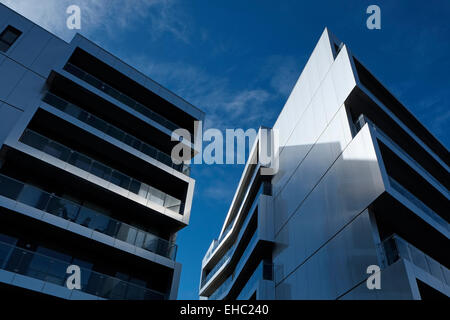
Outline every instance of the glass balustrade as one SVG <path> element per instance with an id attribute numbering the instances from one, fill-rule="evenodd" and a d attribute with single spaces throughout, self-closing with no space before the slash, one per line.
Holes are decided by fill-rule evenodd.
<path id="1" fill-rule="evenodd" d="M 366 117 L 364 115 L 360 115 L 358 119 L 354 122 L 355 127 L 357 132 L 359 132 L 366 123 L 367 121 L 366 122 Z"/>
<path id="2" fill-rule="evenodd" d="M 157 189 L 130 177 L 65 146 L 49 139 L 27 128 L 19 141 L 52 156 L 60 160 L 68 163 L 85 171 L 89 172 L 98 177 L 124 189 L 146 200 L 146 204 L 154 203 L 162 206 L 176 213 L 181 214 L 183 209 L 184 205 L 181 201 Z"/>
<path id="3" fill-rule="evenodd" d="M 443 189 L 447 190 L 437 179 L 421 166 L 421 164 L 416 161 L 412 156 L 399 146 L 396 142 L 377 126 L 373 122 L 363 115 L 361 115 L 355 123 L 355 126 L 358 131 L 363 127 L 365 123 L 369 123 L 377 132 L 380 135 L 387 140 L 395 147 L 395 151 L 397 151 L 412 162 L 421 169 L 420 173 L 421 172 L 427 176 L 427 178 L 443 188 Z"/>
<path id="4" fill-rule="evenodd" d="M 190 167 L 185 164 L 176 164 L 172 162 L 171 156 L 116 127 L 76 106 L 49 92 L 44 96 L 43 101 L 69 115 L 95 128 L 120 141 L 145 154 L 167 165 L 172 168 L 189 176 L 190 174 Z"/>
<path id="5" fill-rule="evenodd" d="M 237 218 L 237 216 L 235 216 L 232 220 L 219 238 L 214 244 L 210 250 L 206 255 L 204 259 L 205 259 L 205 261 L 211 256 L 222 241 L 228 234 L 231 230 Z M 255 209 L 259 202 L 259 198 L 265 189 L 266 188 L 265 183 L 262 183 L 256 194 L 251 207 L 248 211 L 247 216 L 242 225 L 243 226 L 245 225 L 249 218 L 252 214 L 254 209 Z"/>
<path id="6" fill-rule="evenodd" d="M 0 195 L 59 217 L 78 224 L 120 240 L 124 241 L 133 245 L 166 257 L 175 261 L 177 248 L 176 244 L 149 233 L 114 219 L 104 214 L 41 190 L 33 186 L 28 185 L 4 175 L 0 174 Z"/>
<path id="7" fill-rule="evenodd" d="M 236 300 L 248 299 L 252 292 L 255 288 L 257 282 L 261 280 L 273 280 L 273 266 L 270 262 L 261 261 L 261 262 L 251 276 L 239 294 Z"/>
<path id="8" fill-rule="evenodd" d="M 228 258 L 232 256 L 233 255 L 236 248 L 238 242 L 236 242 L 233 246 L 231 246 L 225 254 L 213 268 L 208 274 L 207 277 L 202 280 L 202 286 L 211 278 L 224 263 L 228 261 Z M 247 227 L 247 224 L 253 215 L 254 210 L 257 204 L 257 199 L 258 201 L 260 193 L 259 191 L 257 195 L 257 196 L 243 223 L 242 222 L 241 228 L 236 238 L 239 241 Z M 252 241 L 255 240 L 257 234 L 256 231 L 252 238 Z M 261 187 L 260 191 L 263 189 Z"/>
<path id="9" fill-rule="evenodd" d="M 441 183 L 439 182 L 426 170 L 414 159 L 405 151 L 400 147 L 387 135 L 380 129 L 377 127 L 375 127 L 376 131 L 387 140 L 397 148 L 395 149 L 401 153 L 401 154 L 412 162 L 421 169 L 420 173 L 421 172 L 425 174 L 429 180 L 433 181 L 436 184 L 441 186 Z"/>
<path id="10" fill-rule="evenodd" d="M 228 291 L 229 287 L 233 281 L 233 275 L 230 275 L 214 292 L 213 294 L 209 296 L 209 300 L 216 300 L 220 298 L 224 293 Z"/>
<path id="11" fill-rule="evenodd" d="M 389 178 L 390 186 L 399 193 L 410 201 L 436 222 L 443 226 L 446 230 L 450 230 L 450 224 L 445 221 L 444 219 L 431 209 L 414 195 L 410 192 L 393 178 L 389 176 Z"/>
<path id="12" fill-rule="evenodd" d="M 240 270 L 243 266 L 247 260 L 248 256 L 252 250 L 253 250 L 254 246 L 258 240 L 258 233 L 256 229 L 252 237 L 246 247 L 246 248 L 242 254 L 240 259 L 235 268 L 235 272 Z"/>
<path id="13" fill-rule="evenodd" d="M 70 263 L 60 260 L 35 252 L 23 249 L 13 245 L 0 242 L 0 268 L 9 271 L 65 287 L 67 279 L 70 275 L 66 273 L 68 267 Z M 81 273 L 81 287 L 80 291 L 107 299 L 128 300 L 162 300 L 167 299 L 167 295 L 108 275 L 103 274 L 84 268 L 80 268 Z"/>
<path id="14" fill-rule="evenodd" d="M 233 255 L 236 244 L 232 246 L 219 261 L 211 270 L 208 274 L 202 281 L 202 286 L 208 282 L 214 275 L 232 256 Z"/>
<path id="15" fill-rule="evenodd" d="M 72 64 L 69 63 L 63 68 L 68 72 L 72 74 L 78 78 L 86 82 L 100 90 L 104 92 L 108 95 L 130 107 L 136 111 L 142 114 L 158 123 L 162 125 L 171 131 L 173 131 L 179 128 L 179 126 L 162 116 L 151 110 L 145 106 L 102 81 L 92 75 Z"/>
<path id="16" fill-rule="evenodd" d="M 238 243 L 237 241 L 233 246 L 229 248 L 229 249 L 219 261 L 211 270 L 208 274 L 202 281 L 202 286 L 208 282 L 221 267 L 223 265 L 230 260 L 232 256 L 233 256 Z M 237 271 L 243 262 L 243 259 L 248 253 L 251 248 L 256 242 L 258 238 L 257 235 L 257 231 L 255 231 L 245 250 L 241 256 L 241 258 L 238 263 L 235 269 Z M 240 239 L 245 229 L 244 227 L 240 232 L 237 239 Z"/>
<path id="17" fill-rule="evenodd" d="M 446 284 L 450 286 L 450 280 L 444 275 L 449 274 L 449 270 L 443 265 L 406 241 L 394 233 L 393 235 L 384 240 L 382 243 L 387 260 L 387 264 L 390 265 L 396 262 L 400 258 L 406 259 L 418 267 L 424 270 Z"/>
<path id="18" fill-rule="evenodd" d="M 231 222 L 229 224 L 222 234 L 222 236 L 220 236 L 218 240 L 215 240 L 214 244 L 206 255 L 204 259 L 205 259 L 205 262 L 213 254 L 215 250 L 219 245 L 222 241 L 228 234 L 231 230 L 236 220 L 237 216 L 235 216 Z"/>
<path id="19" fill-rule="evenodd" d="M 233 272 L 209 298 L 213 300 L 216 299 L 222 295 L 226 291 L 228 291 L 230 285 L 231 285 L 235 278 L 239 273 L 240 269 L 247 260 L 247 256 L 254 246 L 258 239 L 257 235 L 257 231 L 255 231 L 252 237 L 249 242 Z M 233 255 L 235 247 L 233 247 L 227 254 Z M 208 274 L 210 278 L 214 275 L 217 270 L 213 271 Z M 206 282 L 210 279 L 205 279 L 204 283 L 202 283 L 202 287 Z"/>

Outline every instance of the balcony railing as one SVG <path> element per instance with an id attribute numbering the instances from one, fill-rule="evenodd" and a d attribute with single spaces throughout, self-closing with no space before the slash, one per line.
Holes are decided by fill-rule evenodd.
<path id="1" fill-rule="evenodd" d="M 420 168 L 422 173 L 426 175 L 428 179 L 432 181 L 436 184 L 440 186 L 448 192 L 446 188 L 432 175 L 426 170 L 410 155 L 402 148 L 390 137 L 382 130 L 377 126 L 369 119 L 365 115 L 361 114 L 355 123 L 355 127 L 358 132 L 365 124 L 365 123 L 369 123 L 376 131 L 380 135 L 387 140 L 394 146 L 396 151 L 400 152 L 403 156 L 412 162 L 418 167 Z"/>
<path id="2" fill-rule="evenodd" d="M 367 119 L 362 113 L 354 123 L 356 131 L 357 132 L 359 132 L 362 128 L 367 122 Z"/>
<path id="3" fill-rule="evenodd" d="M 137 101 L 114 88 L 90 74 L 74 65 L 69 63 L 63 68 L 68 72 L 91 85 L 104 92 L 108 95 L 123 103 L 128 106 L 140 113 L 160 124 L 165 127 L 171 131 L 173 131 L 179 128 L 179 126 L 162 116 L 151 110 Z"/>
<path id="4" fill-rule="evenodd" d="M 80 205 L 76 203 L 59 197 L 41 190 L 33 186 L 25 184 L 19 181 L 1 174 L 0 175 L 0 195 L 67 220 L 115 238 L 173 260 L 176 258 L 177 245 L 171 242 L 152 234 L 126 224 L 94 210 Z"/>
<path id="5" fill-rule="evenodd" d="M 427 215 L 442 226 L 448 231 L 450 230 L 450 224 L 444 220 L 444 219 L 431 209 L 414 195 L 394 179 L 389 176 L 390 186 L 399 193 L 410 201 Z"/>
<path id="6" fill-rule="evenodd" d="M 61 98 L 49 92 L 44 96 L 43 101 L 49 104 L 67 114 L 95 128 L 120 141 L 145 154 L 167 165 L 172 168 L 189 176 L 190 174 L 190 167 L 185 164 L 176 164 L 172 162 L 171 156 L 116 127 L 103 120 L 98 117 L 91 114 L 77 106 L 68 102 Z"/>
<path id="7" fill-rule="evenodd" d="M 406 259 L 418 267 L 424 270 L 446 284 L 450 286 L 450 279 L 446 278 L 445 274 L 450 274 L 449 270 L 443 265 L 409 243 L 397 235 L 395 234 L 381 242 L 386 255 L 387 264 L 390 265 L 397 261 L 400 258 Z"/>
<path id="8" fill-rule="evenodd" d="M 0 242 L 0 268 L 9 271 L 65 287 L 68 276 L 70 276 L 66 271 L 70 263 L 50 257 L 45 255 L 20 248 L 6 243 Z M 108 275 L 103 274 L 84 268 L 80 268 L 81 274 L 81 287 L 80 291 L 106 299 L 125 300 L 163 300 L 167 299 L 167 295 Z"/>
<path id="9" fill-rule="evenodd" d="M 243 223 L 238 235 L 236 239 L 237 239 L 235 243 L 230 247 L 224 255 L 219 261 L 211 270 L 208 274 L 202 281 L 201 287 L 202 286 L 203 287 L 213 276 L 220 268 L 220 267 L 228 261 L 234 254 L 237 246 L 241 237 L 246 229 L 248 221 L 250 220 L 253 215 L 253 211 L 250 211 Z M 256 240 L 257 232 L 255 231 L 250 242 L 254 240 Z M 246 249 L 247 251 L 250 245 L 250 244 L 249 244 Z M 244 252 L 242 256 L 244 256 L 246 252 Z"/>
<path id="10" fill-rule="evenodd" d="M 273 280 L 273 264 L 265 261 L 261 261 L 261 262 L 251 276 L 239 294 L 236 300 L 248 299 L 250 295 L 255 288 L 256 283 L 261 280 Z"/>
<path id="11" fill-rule="evenodd" d="M 227 292 L 234 279 L 233 274 L 232 274 L 214 291 L 214 293 L 209 296 L 208 300 L 217 300 L 226 292 Z"/>
<path id="12" fill-rule="evenodd" d="M 182 214 L 182 209 L 183 205 L 181 201 L 161 191 L 146 184 L 136 180 L 95 160 L 69 148 L 59 143 L 49 139 L 31 130 L 26 129 L 20 140 L 22 142 L 45 153 L 79 168 L 84 171 L 91 173 L 98 177 L 124 189 L 146 200 L 147 204 L 154 203 L 162 206 L 176 213 Z"/>
<path id="13" fill-rule="evenodd" d="M 238 271 L 240 272 L 241 268 L 244 266 L 247 257 L 253 249 L 255 244 L 256 244 L 259 239 L 258 234 L 258 230 L 255 230 L 255 231 L 248 243 L 243 253 L 242 252 L 241 258 L 237 264 L 235 268 L 235 272 Z"/>
<path id="14" fill-rule="evenodd" d="M 238 274 L 239 274 L 241 270 L 240 270 L 246 261 L 246 257 L 253 248 L 254 244 L 257 242 L 258 238 L 258 233 L 259 232 L 255 231 L 252 237 L 246 247 L 246 248 L 242 254 L 240 259 L 233 272 L 210 297 L 211 300 L 216 299 L 219 297 L 228 290 Z M 211 275 L 215 273 L 212 272 L 208 275 Z M 233 254 L 234 252 L 234 247 L 233 249 Z M 205 284 L 207 281 L 206 279 Z"/>
<path id="15" fill-rule="evenodd" d="M 222 257 L 218 262 L 211 270 L 206 277 L 202 279 L 202 283 L 201 286 L 203 287 L 214 275 L 229 259 L 231 259 L 232 256 L 236 247 L 236 244 L 234 244 Z"/>
<path id="16" fill-rule="evenodd" d="M 211 270 L 208 274 L 202 281 L 201 286 L 203 287 L 213 276 L 220 268 L 220 267 L 228 261 L 233 255 L 237 246 L 238 242 L 235 242 L 227 251 L 222 257 L 219 261 Z M 236 239 L 239 240 L 244 232 L 246 228 L 248 222 L 251 218 L 253 215 L 253 210 L 249 211 L 246 218 L 242 224 L 242 227 Z M 255 237 L 257 233 L 257 232 L 255 232 L 252 239 L 253 241 Z"/>
<path id="17" fill-rule="evenodd" d="M 436 185 L 442 186 L 442 184 L 433 176 L 426 170 L 413 158 L 405 151 L 399 146 L 386 134 L 380 129 L 378 127 L 374 126 L 375 130 L 382 136 L 397 148 L 395 149 L 398 150 L 401 154 L 412 162 L 421 169 L 421 172 L 425 174 L 429 180 L 433 181 Z M 444 186 L 443 189 L 447 190 Z"/>
<path id="18" fill-rule="evenodd" d="M 211 248 L 207 253 L 203 259 L 205 262 L 215 251 L 215 250 L 230 232 L 236 221 L 238 216 L 235 216 L 231 222 L 228 225 L 220 237 L 215 242 Z M 255 196 L 251 207 L 247 212 L 247 216 L 243 223 L 242 224 L 243 226 L 247 222 L 253 211 L 258 204 L 258 202 L 260 195 L 264 193 L 265 188 L 266 188 L 264 183 L 262 183 Z"/>

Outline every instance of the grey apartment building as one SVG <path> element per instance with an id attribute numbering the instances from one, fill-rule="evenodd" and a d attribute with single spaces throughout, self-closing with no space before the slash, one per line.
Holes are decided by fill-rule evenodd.
<path id="1" fill-rule="evenodd" d="M 272 176 L 261 175 L 262 166 L 256 161 L 249 162 L 245 167 L 218 239 L 212 242 L 202 262 L 199 296 L 203 299 L 416 299 L 445 298 L 450 296 L 449 213 L 449 152 L 362 64 L 343 43 L 325 29 L 277 120 L 273 127 L 279 133 L 279 170 Z M 261 139 L 256 139 L 249 156 L 250 160 L 257 160 Z M 381 289 L 369 289 L 366 281 L 379 276 Z M 367 267 L 377 265 L 374 273 Z"/>
<path id="2" fill-rule="evenodd" d="M 78 34 L 68 44 L 0 3 L 0 292 L 8 296 L 21 295 L 69 299 L 176 299 L 182 265 L 176 261 L 177 248 L 176 239 L 177 232 L 188 225 L 195 182 L 190 176 L 190 168 L 184 164 L 173 164 L 170 154 L 175 142 L 170 138 L 174 129 L 181 128 L 194 132 L 194 120 L 203 120 L 204 113 L 85 38 Z M 67 269 L 72 265 L 80 267 L 81 288 L 70 290 L 66 287 Z"/>

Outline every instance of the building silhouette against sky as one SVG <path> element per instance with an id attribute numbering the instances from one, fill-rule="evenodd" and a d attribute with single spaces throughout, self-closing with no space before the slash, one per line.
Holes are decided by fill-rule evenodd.
<path id="1" fill-rule="evenodd" d="M 203 120 L 202 112 L 77 33 L 69 44 L 0 3 L 0 291 L 8 295 L 27 293 L 42 296 L 46 295 L 68 299 L 176 299 L 182 265 L 176 261 L 177 248 L 176 237 L 178 231 L 188 225 L 195 182 L 190 176 L 190 167 L 174 164 L 170 156 L 172 147 L 178 141 L 171 141 L 172 131 L 178 127 L 194 132 L 194 120 Z M 68 265 L 78 265 L 81 271 L 81 290 L 71 290 L 66 287 Z"/>
<path id="2" fill-rule="evenodd" d="M 261 175 L 261 165 L 247 164 L 241 178 L 218 239 L 212 242 L 202 262 L 199 296 L 203 299 L 424 299 L 450 296 L 449 215 L 449 152 L 353 55 L 347 46 L 325 29 L 288 99 L 273 128 L 278 130 L 280 139 L 279 170 L 274 176 Z M 370 290 L 367 285 L 369 267 L 374 265 L 380 268 L 381 289 Z M 260 142 L 257 138 L 249 156 L 253 160 L 257 159 Z"/>

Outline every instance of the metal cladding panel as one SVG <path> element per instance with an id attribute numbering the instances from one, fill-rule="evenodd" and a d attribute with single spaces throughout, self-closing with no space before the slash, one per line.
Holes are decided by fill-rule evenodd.
<path id="1" fill-rule="evenodd" d="M 381 290 L 368 290 L 367 285 L 365 281 L 341 297 L 339 299 L 346 300 L 405 300 L 418 299 L 417 285 L 414 289 L 414 283 L 410 280 L 404 260 L 401 259 L 387 268 L 382 270 L 381 285 Z"/>
<path id="2" fill-rule="evenodd" d="M 350 141 L 350 126 L 345 112 L 340 110 L 346 99 L 355 87 L 356 83 L 348 52 L 344 46 L 335 60 L 310 99 L 307 92 L 303 92 L 308 85 L 307 83 L 301 83 L 301 78 L 308 73 L 303 72 L 298 82 L 277 121 L 274 128 L 279 130 L 280 142 L 280 153 L 279 158 L 280 168 L 278 173 L 273 179 L 274 194 L 278 194 L 292 176 L 293 172 L 315 144 L 319 142 L 320 138 L 328 128 L 333 121 L 341 121 L 342 128 L 336 134 L 337 142 L 342 143 L 339 139 L 343 133 Z M 339 110 L 342 114 L 337 115 Z"/>
<path id="3" fill-rule="evenodd" d="M 282 227 L 329 168 L 336 160 L 351 140 L 351 133 L 348 125 L 341 120 L 346 117 L 346 111 L 345 106 L 342 106 L 339 111 L 326 128 L 315 144 L 311 146 L 305 145 L 290 146 L 284 149 L 285 156 L 283 161 L 280 161 L 280 169 L 273 181 L 274 187 L 274 205 L 276 213 L 275 226 L 276 233 Z M 301 141 L 301 134 L 299 134 L 299 141 Z"/>
<path id="4" fill-rule="evenodd" d="M 29 31 L 24 34 L 17 40 L 17 44 L 8 52 L 9 56 L 14 60 L 28 68 L 32 65 L 33 62 L 44 48 L 52 36 L 49 32 L 40 27 L 35 25 Z"/>
<path id="5" fill-rule="evenodd" d="M 273 260 L 276 267 L 275 277 L 277 285 L 285 281 L 297 283 L 304 280 L 284 279 L 291 277 L 294 270 L 308 259 L 327 242 L 334 237 L 349 223 L 362 212 L 385 190 L 369 128 L 366 126 L 351 142 L 334 164 L 325 174 L 311 192 L 284 224 L 274 223 L 282 226 L 275 239 L 276 245 L 273 255 Z M 281 216 L 280 211 L 287 209 L 275 206 L 275 221 Z M 286 201 L 297 201 L 294 190 L 286 199 Z M 298 179 L 300 185 L 303 179 Z M 303 180 L 306 184 L 307 176 Z M 336 251 L 341 253 L 341 249 Z"/>
<path id="6" fill-rule="evenodd" d="M 0 146 L 3 144 L 6 138 L 9 134 L 13 126 L 16 124 L 22 113 L 21 111 L 10 106 L 6 104 L 1 104 L 0 102 L 0 115 L 1 113 L 0 122 Z"/>
<path id="7" fill-rule="evenodd" d="M 333 61 L 333 55 L 327 30 L 325 30 L 321 37 L 297 82 L 285 105 L 274 126 L 274 129 L 280 129 L 280 147 L 283 147 L 286 143 L 290 135 L 301 116 L 308 106 L 312 98 L 315 94 Z"/>
<path id="8" fill-rule="evenodd" d="M 377 264 L 377 257 L 372 235 L 369 219 L 367 211 L 365 211 L 316 252 L 314 255 L 299 266 L 281 282 L 276 284 L 276 299 L 336 299 L 359 283 L 367 278 L 366 270 L 369 265 Z"/>

